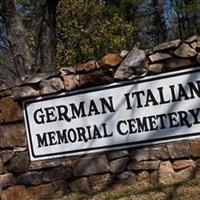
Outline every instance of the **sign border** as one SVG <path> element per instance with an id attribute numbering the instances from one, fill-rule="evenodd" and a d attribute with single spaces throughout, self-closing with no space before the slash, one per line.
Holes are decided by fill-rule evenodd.
<path id="1" fill-rule="evenodd" d="M 24 100 L 22 103 L 23 108 L 26 131 L 26 133 L 28 129 L 28 134 L 26 134 L 28 139 L 29 152 L 31 149 L 31 156 L 35 159 L 43 159 L 46 157 L 55 157 L 55 158 L 67 156 L 74 156 L 78 154 L 78 155 L 85 154 L 85 152 L 91 153 L 117 150 L 136 147 L 141 146 L 160 143 L 164 143 L 172 141 L 185 140 L 183 139 L 189 138 L 193 136 L 193 138 L 199 136 L 200 138 L 200 132 L 190 133 L 180 136 L 172 136 L 153 139 L 133 142 L 106 146 L 95 147 L 84 149 L 73 150 L 69 151 L 65 151 L 40 155 L 35 155 L 31 136 L 31 132 L 29 122 L 27 110 L 28 105 L 34 102 L 39 102 L 47 100 L 54 99 L 76 95 L 94 92 L 119 87 L 141 83 L 153 81 L 166 78 L 175 77 L 181 76 L 190 73 L 195 73 L 200 72 L 200 67 L 196 67 L 194 68 L 174 71 L 172 72 L 166 72 L 162 74 L 154 75 L 142 78 L 140 78 L 128 81 L 123 81 L 119 83 L 113 83 L 108 85 L 93 87 L 66 92 L 62 93 L 56 93 L 47 95 L 40 97 L 28 99 Z"/>

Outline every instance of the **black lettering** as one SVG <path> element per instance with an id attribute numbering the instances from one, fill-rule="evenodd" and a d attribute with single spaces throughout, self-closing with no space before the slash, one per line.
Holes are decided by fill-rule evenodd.
<path id="1" fill-rule="evenodd" d="M 174 102 L 179 101 L 176 99 L 175 90 L 175 86 L 174 85 L 170 85 L 169 87 L 171 91 L 172 102 Z"/>
<path id="2" fill-rule="evenodd" d="M 73 104 L 69 104 L 71 107 L 72 115 L 72 119 L 83 117 L 87 117 L 86 116 L 84 105 L 85 101 L 84 103 L 83 101 L 79 103 L 79 107 L 78 108 L 74 105 L 76 104 L 71 103 Z"/>
<path id="3" fill-rule="evenodd" d="M 127 108 L 126 107 L 127 110 L 132 109 L 132 107 L 130 103 L 130 97 L 129 99 L 130 93 L 126 93 L 128 94 L 124 94 L 126 100 Z"/>
<path id="4" fill-rule="evenodd" d="M 121 127 L 122 123 L 123 124 L 127 125 L 127 122 L 124 120 L 122 120 L 118 122 L 117 125 L 117 130 L 120 135 L 126 135 L 128 132 L 128 130 L 124 132 L 122 132 Z"/>
<path id="5" fill-rule="evenodd" d="M 181 99 L 184 98 L 184 100 L 188 100 L 189 98 L 187 95 L 187 94 L 183 86 L 181 85 L 183 84 L 178 84 L 179 88 L 178 97 L 178 101 L 179 101 L 183 100 Z"/>
<path id="6" fill-rule="evenodd" d="M 129 133 L 132 134 L 137 132 L 137 129 L 135 127 L 135 120 L 133 119 L 128 119 L 130 120 L 126 120 L 128 121 L 129 129 Z"/>
<path id="7" fill-rule="evenodd" d="M 179 126 L 179 123 L 177 121 L 177 113 L 173 112 L 171 113 L 169 113 L 167 114 L 169 118 L 170 128 L 177 127 Z"/>
<path id="8" fill-rule="evenodd" d="M 63 129 L 61 134 L 61 131 L 57 130 L 59 131 L 56 131 L 57 136 L 58 140 L 58 144 L 67 143 L 68 143 L 67 138 L 67 134 L 66 136 L 67 131 L 68 130 L 64 129 Z"/>
<path id="9" fill-rule="evenodd" d="M 108 111 L 109 109 L 109 112 L 115 112 L 115 109 L 114 108 L 112 98 L 114 98 L 110 96 L 109 98 L 108 96 L 109 102 L 110 103 L 107 102 L 105 98 L 100 98 L 102 109 L 102 114 L 105 114 L 106 112 L 106 107 Z"/>
<path id="10" fill-rule="evenodd" d="M 86 133 L 85 129 L 82 127 L 78 127 L 76 128 L 78 135 L 78 141 L 82 141 L 87 142 L 88 140 L 86 137 L 85 133 L 86 135 Z"/>
<path id="11" fill-rule="evenodd" d="M 53 107 L 47 107 L 49 108 L 44 108 L 44 109 L 46 113 L 46 119 L 47 117 L 46 122 L 46 123 L 53 122 L 57 120 L 57 117 L 55 115 L 55 108 Z"/>
<path id="12" fill-rule="evenodd" d="M 70 128 L 68 131 L 68 137 L 69 141 L 73 143 L 76 142 L 77 138 L 77 137 L 76 133 L 74 129 Z"/>
<path id="13" fill-rule="evenodd" d="M 170 100 L 166 100 L 164 96 L 163 89 L 163 87 L 158 87 L 160 88 L 157 88 L 159 92 L 160 100 L 160 104 L 165 104 L 170 102 Z"/>
<path id="14" fill-rule="evenodd" d="M 157 115 L 157 118 L 161 119 L 160 120 L 160 129 L 165 129 L 166 127 L 164 121 L 167 117 L 166 114 L 159 114 L 161 115 Z"/>
<path id="15" fill-rule="evenodd" d="M 200 97 L 200 81 L 196 81 L 198 88 L 195 86 L 193 82 L 190 82 L 188 83 L 190 90 L 191 95 L 190 98 L 195 98 L 194 95 L 195 92 L 196 96 Z"/>
<path id="16" fill-rule="evenodd" d="M 95 125 L 94 125 L 93 138 L 94 139 L 102 138 L 102 137 L 97 126 Z"/>
<path id="17" fill-rule="evenodd" d="M 158 128 L 158 126 L 156 122 L 157 118 L 156 116 L 149 116 L 147 117 L 149 121 L 150 132 L 151 131 L 159 129 Z"/>
<path id="18" fill-rule="evenodd" d="M 112 131 L 109 135 L 107 132 L 106 124 L 104 123 L 102 124 L 104 135 L 103 137 L 110 137 L 114 134 L 113 133 Z"/>
<path id="19" fill-rule="evenodd" d="M 150 105 L 148 104 L 152 102 L 152 105 L 158 105 L 158 103 L 155 98 L 151 90 L 149 88 L 147 91 L 146 102 L 147 103 L 143 106 L 147 107 Z"/>
<path id="20" fill-rule="evenodd" d="M 42 136 L 40 134 L 36 134 L 36 135 L 38 142 L 38 147 L 48 146 L 46 135 L 46 133 L 43 133 Z"/>
<path id="21" fill-rule="evenodd" d="M 33 117 L 36 123 L 39 124 L 44 124 L 45 123 L 44 119 L 45 115 L 44 116 L 42 108 L 38 109 L 34 112 L 34 113 Z"/>
<path id="22" fill-rule="evenodd" d="M 65 121 L 69 122 L 71 121 L 71 119 L 72 118 L 68 117 L 68 110 L 67 106 L 63 105 L 59 105 L 61 106 L 56 106 L 58 113 L 58 119 L 59 121 L 63 120 L 67 120 Z"/>
<path id="23" fill-rule="evenodd" d="M 133 92 L 132 95 L 133 98 L 135 94 L 136 95 L 137 103 L 137 108 L 139 108 L 143 107 L 142 102 L 141 104 L 141 99 L 140 98 L 142 94 L 144 96 L 145 95 L 144 91 L 136 91 L 138 92 Z"/>
<path id="24" fill-rule="evenodd" d="M 55 132 L 47 132 L 47 133 L 49 137 L 49 145 L 56 145 L 57 143 L 55 136 Z"/>
<path id="25" fill-rule="evenodd" d="M 97 108 L 96 104 L 95 104 L 94 100 L 91 100 L 90 103 L 89 111 L 88 116 L 97 115 L 101 114 L 100 113 Z M 95 114 L 92 114 L 93 113 Z"/>
<path id="26" fill-rule="evenodd" d="M 188 120 L 188 116 L 187 112 L 183 111 L 179 111 L 178 113 L 180 120 L 180 125 L 183 126 L 185 125 L 190 128 L 192 125 L 193 124 L 190 124 Z"/>
<path id="27" fill-rule="evenodd" d="M 148 118 L 144 117 L 143 117 L 141 121 L 141 118 L 135 118 L 136 124 L 137 122 L 138 132 L 140 132 L 149 131 L 147 123 L 147 120 L 146 119 Z"/>
<path id="28" fill-rule="evenodd" d="M 198 108 L 197 107 L 196 112 L 193 110 L 189 110 L 189 111 L 192 115 L 194 119 L 194 123 L 192 124 L 199 124 L 200 122 L 198 119 L 198 115 L 200 110 L 200 108 Z"/>
<path id="29" fill-rule="evenodd" d="M 86 126 L 88 134 L 88 140 L 91 140 L 92 138 L 91 130 L 91 126 Z"/>

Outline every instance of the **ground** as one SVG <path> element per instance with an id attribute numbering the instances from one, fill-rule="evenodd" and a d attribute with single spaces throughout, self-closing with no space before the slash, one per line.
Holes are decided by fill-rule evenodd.
<path id="1" fill-rule="evenodd" d="M 199 200 L 200 198 L 200 180 L 196 179 L 187 182 L 173 185 L 172 186 L 154 187 L 148 186 L 150 187 L 142 187 L 138 188 L 130 186 L 126 186 L 118 185 L 104 192 L 99 193 L 90 195 L 74 193 L 66 196 L 62 198 L 52 199 L 55 200 Z"/>

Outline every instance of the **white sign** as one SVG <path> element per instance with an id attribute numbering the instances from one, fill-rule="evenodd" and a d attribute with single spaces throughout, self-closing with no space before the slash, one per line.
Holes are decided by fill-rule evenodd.
<path id="1" fill-rule="evenodd" d="M 155 143 L 198 137 L 200 136 L 200 69 L 196 68 L 191 70 L 184 70 L 176 72 L 163 74 L 118 84 L 113 84 L 103 87 L 99 87 L 54 95 L 35 99 L 27 100 L 23 103 L 28 142 L 31 160 L 35 160 L 52 158 L 110 150 L 119 149 Z"/>

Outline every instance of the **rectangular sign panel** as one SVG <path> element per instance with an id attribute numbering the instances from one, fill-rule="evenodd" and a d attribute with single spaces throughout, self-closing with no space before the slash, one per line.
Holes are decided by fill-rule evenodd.
<path id="1" fill-rule="evenodd" d="M 148 144 L 192 138 L 200 136 L 200 68 L 185 70 L 153 76 L 128 82 L 124 82 L 119 84 L 113 84 L 103 87 L 98 87 L 90 89 L 58 94 L 41 98 L 26 100 L 23 104 L 28 142 L 31 160 L 35 160 L 52 158 L 110 150 L 126 148 Z"/>

